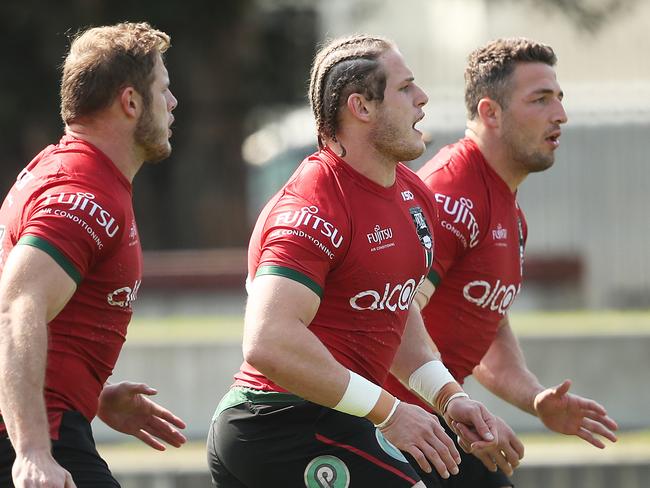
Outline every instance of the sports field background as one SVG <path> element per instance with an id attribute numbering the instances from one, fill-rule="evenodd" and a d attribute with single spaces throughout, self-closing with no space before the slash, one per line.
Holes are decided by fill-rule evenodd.
<path id="1" fill-rule="evenodd" d="M 611 311 L 573 311 L 541 312 L 537 311 L 510 313 L 510 323 L 517 336 L 543 335 L 575 335 L 650 334 L 650 311 Z M 129 328 L 128 337 L 129 343 L 140 342 L 153 342 L 236 341 L 241 340 L 243 328 L 243 316 L 234 314 L 230 315 L 200 316 L 189 315 L 183 316 L 176 315 L 156 317 L 140 316 L 136 313 Z"/>

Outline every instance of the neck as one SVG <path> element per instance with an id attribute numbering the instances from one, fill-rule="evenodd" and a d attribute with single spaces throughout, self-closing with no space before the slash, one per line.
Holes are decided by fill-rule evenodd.
<path id="1" fill-rule="evenodd" d="M 138 156 L 132 134 L 126 133 L 118 128 L 108 123 L 103 123 L 98 120 L 88 122 L 77 122 L 66 125 L 66 134 L 85 141 L 96 147 L 106 155 L 126 178 L 131 183 L 135 175 L 139 170 L 143 163 L 142 158 Z"/>
<path id="2" fill-rule="evenodd" d="M 512 158 L 507 149 L 495 134 L 488 133 L 487 129 L 470 121 L 467 126 L 465 136 L 475 142 L 489 165 L 495 171 L 514 193 L 526 177 L 527 173 L 517 170 L 518 166 Z"/>
<path id="3" fill-rule="evenodd" d="M 370 144 L 365 145 L 355 144 L 354 141 L 362 140 L 351 137 L 344 138 L 339 137 L 337 141 L 329 139 L 325 140 L 326 146 L 328 147 L 343 160 L 355 170 L 367 178 L 383 187 L 387 188 L 391 186 L 395 183 L 397 162 L 390 159 L 380 153 Z M 346 152 L 343 154 L 342 146 Z"/>

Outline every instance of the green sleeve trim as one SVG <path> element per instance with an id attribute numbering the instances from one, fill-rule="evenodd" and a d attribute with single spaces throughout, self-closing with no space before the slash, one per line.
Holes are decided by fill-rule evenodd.
<path id="1" fill-rule="evenodd" d="M 437 288 L 441 280 L 440 276 L 433 270 L 430 270 L 429 274 L 427 275 L 427 279 L 429 279 L 433 284 L 436 288 Z"/>
<path id="2" fill-rule="evenodd" d="M 38 237 L 28 235 L 20 238 L 17 244 L 20 245 L 28 245 L 39 249 L 43 251 L 53 258 L 74 281 L 78 286 L 82 280 L 82 275 L 76 268 L 57 248 L 47 241 Z"/>
<path id="3" fill-rule="evenodd" d="M 323 295 L 323 289 L 315 282 L 305 275 L 292 269 L 281 266 L 276 266 L 271 265 L 267 266 L 263 266 L 257 269 L 255 276 L 270 275 L 276 275 L 285 277 L 302 284 L 306 286 L 317 294 L 321 299 Z"/>

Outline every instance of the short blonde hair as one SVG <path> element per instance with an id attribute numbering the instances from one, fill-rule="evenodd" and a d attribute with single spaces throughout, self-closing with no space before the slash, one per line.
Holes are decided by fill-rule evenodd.
<path id="1" fill-rule="evenodd" d="M 150 87 L 153 80 L 153 69 L 158 55 L 163 53 L 170 47 L 170 37 L 164 32 L 154 29 L 147 22 L 135 23 L 125 22 L 114 25 L 90 28 L 76 35 L 71 43 L 69 52 L 63 64 L 61 86 L 61 118 L 67 124 L 109 106 L 122 88 L 132 86 L 143 98 L 145 107 L 149 106 L 151 99 Z"/>

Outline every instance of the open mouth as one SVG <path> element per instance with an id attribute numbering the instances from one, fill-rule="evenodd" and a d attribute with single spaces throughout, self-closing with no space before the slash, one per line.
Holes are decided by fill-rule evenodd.
<path id="1" fill-rule="evenodd" d="M 424 117 L 425 116 L 424 111 L 415 121 L 412 125 L 412 128 L 416 131 L 421 134 L 422 133 L 416 126 Z"/>
<path id="2" fill-rule="evenodd" d="M 552 145 L 553 146 L 558 148 L 559 144 L 561 133 L 560 131 L 555 131 L 545 138 L 546 141 Z"/>

